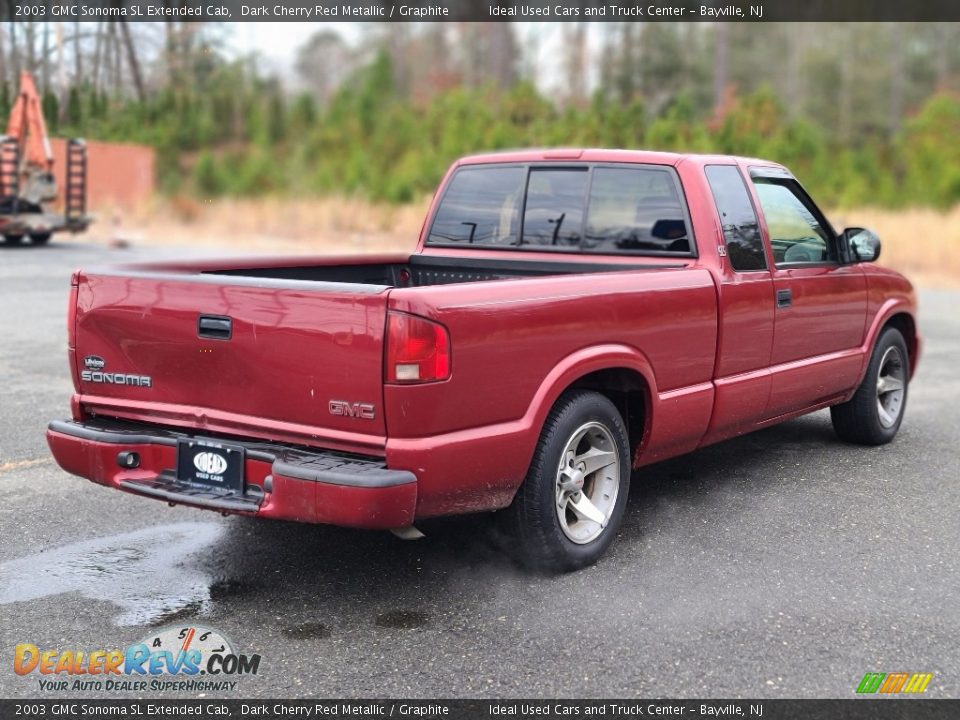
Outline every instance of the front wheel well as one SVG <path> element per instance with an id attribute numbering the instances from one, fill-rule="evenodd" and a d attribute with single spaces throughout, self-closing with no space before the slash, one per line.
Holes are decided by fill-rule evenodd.
<path id="1" fill-rule="evenodd" d="M 649 388 L 645 379 L 640 373 L 628 368 L 611 368 L 593 372 L 576 380 L 567 389 L 583 389 L 596 391 L 608 398 L 617 408 L 626 425 L 632 458 L 636 457 L 637 451 L 643 440 L 648 426 L 647 420 L 650 412 L 650 401 Z"/>
<path id="2" fill-rule="evenodd" d="M 898 313 L 889 318 L 881 329 L 881 333 L 886 327 L 893 327 L 900 331 L 906 343 L 909 357 L 910 369 L 911 377 L 915 369 L 918 353 L 918 341 L 915 320 L 909 313 Z"/>

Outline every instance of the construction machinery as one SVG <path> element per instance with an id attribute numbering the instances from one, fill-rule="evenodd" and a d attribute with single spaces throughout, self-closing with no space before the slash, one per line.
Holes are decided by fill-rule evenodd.
<path id="1" fill-rule="evenodd" d="M 24 71 L 21 75 L 19 92 L 10 114 L 5 135 L 0 136 L 0 231 L 7 244 L 20 244 L 27 236 L 35 244 L 46 244 L 55 232 L 65 231 L 75 233 L 86 229 L 90 222 L 86 207 L 87 191 L 87 155 L 85 141 L 78 139 L 68 140 L 66 146 L 66 170 L 61 212 L 50 210 L 58 197 L 58 188 L 54 173 L 54 157 L 43 114 L 40 97 L 32 76 Z"/>

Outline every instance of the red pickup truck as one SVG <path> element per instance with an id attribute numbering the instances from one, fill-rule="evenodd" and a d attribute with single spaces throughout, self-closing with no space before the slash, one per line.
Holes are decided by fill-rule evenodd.
<path id="1" fill-rule="evenodd" d="M 857 227 L 837 233 L 790 172 L 776 163 L 753 159 L 607 150 L 553 150 L 471 156 L 454 163 L 434 197 L 415 254 L 130 266 L 74 273 L 69 308 L 69 362 L 73 376 L 72 419 L 49 424 L 48 442 L 59 464 L 70 473 L 138 495 L 226 513 L 415 533 L 415 520 L 449 514 L 502 510 L 524 559 L 555 571 L 577 568 L 597 560 L 617 533 L 633 469 L 829 406 L 838 436 L 865 445 L 890 442 L 898 431 L 920 347 L 913 287 L 899 274 L 872 264 L 881 249 L 875 234 Z"/>

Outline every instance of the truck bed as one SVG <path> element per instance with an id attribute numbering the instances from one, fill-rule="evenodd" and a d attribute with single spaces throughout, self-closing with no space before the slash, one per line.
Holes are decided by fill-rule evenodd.
<path id="1" fill-rule="evenodd" d="M 433 318 L 453 333 L 458 377 L 443 386 L 475 385 L 471 366 L 482 372 L 503 365 L 514 340 L 488 344 L 519 311 L 535 326 L 516 339 L 524 346 L 546 331 L 528 371 L 499 372 L 503 385 L 518 385 L 490 419 L 496 422 L 518 418 L 549 366 L 576 349 L 584 339 L 562 338 L 573 327 L 592 326 L 599 342 L 612 342 L 627 315 L 642 314 L 627 336 L 647 334 L 662 316 L 675 313 L 673 302 L 663 305 L 662 288 L 676 289 L 676 299 L 691 293 L 702 297 L 697 314 L 683 325 L 704 331 L 698 377 L 711 369 L 716 318 L 713 283 L 705 273 L 678 272 L 684 263 L 631 259 L 627 262 L 610 262 L 608 258 L 504 259 L 403 255 L 399 256 L 302 259 L 264 259 L 147 265 L 78 272 L 73 364 L 84 414 L 315 445 L 337 450 L 383 453 L 388 433 L 384 387 L 384 342 L 388 310 Z M 437 431 L 436 419 L 451 420 L 447 430 L 468 427 L 471 413 L 448 419 L 450 409 L 440 402 L 419 430 Z M 374 406 L 369 418 L 359 420 L 338 410 L 356 403 Z M 618 305 L 626 292 L 634 296 L 649 289 L 648 300 L 629 311 Z M 496 293 L 480 281 L 504 280 Z M 612 282 L 596 283 L 596 273 L 608 274 Z M 499 309 L 491 316 L 486 309 L 493 303 Z"/>
<path id="2" fill-rule="evenodd" d="M 644 262 L 618 263 L 598 262 L 588 257 L 584 262 L 541 260 L 499 259 L 414 255 L 402 262 L 310 265 L 306 266 L 286 265 L 203 270 L 204 274 L 230 276 L 370 285 L 388 287 L 418 287 L 522 278 L 645 269 L 683 268 L 683 263 L 648 263 Z"/>

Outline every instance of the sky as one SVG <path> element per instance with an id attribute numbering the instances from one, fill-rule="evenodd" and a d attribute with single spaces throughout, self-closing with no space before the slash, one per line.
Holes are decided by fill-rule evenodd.
<path id="1" fill-rule="evenodd" d="M 228 47 L 238 54 L 258 52 L 263 61 L 262 69 L 277 71 L 280 75 L 294 79 L 293 68 L 297 50 L 316 32 L 331 27 L 349 43 L 357 41 L 360 31 L 358 23 L 342 22 L 335 23 L 315 22 L 244 22 L 226 24 L 225 40 Z M 515 23 L 514 26 L 524 48 L 535 48 L 535 64 L 538 71 L 533 74 L 541 85 L 549 86 L 558 81 L 558 63 L 551 61 L 561 40 L 557 23 Z"/>
<path id="2" fill-rule="evenodd" d="M 229 24 L 233 31 L 228 37 L 230 46 L 240 54 L 252 51 L 258 51 L 269 65 L 285 70 L 292 68 L 296 50 L 304 44 L 307 39 L 326 25 L 333 25 L 335 29 L 349 41 L 356 36 L 357 31 L 353 23 L 291 22 L 245 22 Z"/>

